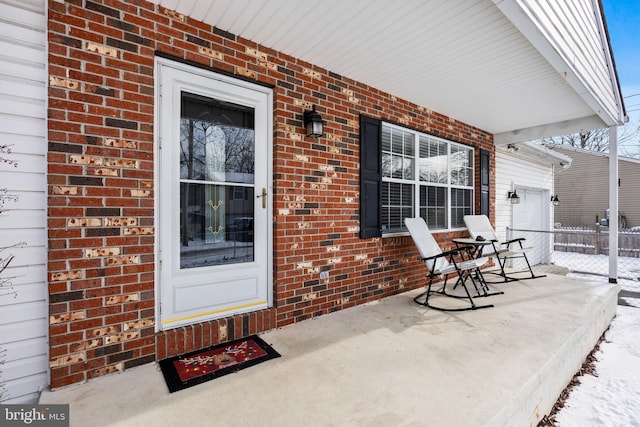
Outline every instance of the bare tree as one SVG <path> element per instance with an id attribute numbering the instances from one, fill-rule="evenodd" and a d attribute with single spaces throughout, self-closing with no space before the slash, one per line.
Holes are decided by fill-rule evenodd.
<path id="1" fill-rule="evenodd" d="M 609 153 L 609 131 L 607 127 L 602 129 L 588 130 L 577 133 L 546 138 L 542 139 L 542 144 L 549 146 L 565 145 L 597 152 Z M 617 146 L 618 144 L 618 154 L 625 157 L 640 158 L 640 123 L 637 121 L 632 121 L 619 128 Z"/>
<path id="2" fill-rule="evenodd" d="M 640 159 L 640 119 L 636 120 L 632 120 L 623 127 L 623 135 L 629 135 L 623 140 L 620 136 L 618 142 L 619 154 L 626 157 Z"/>

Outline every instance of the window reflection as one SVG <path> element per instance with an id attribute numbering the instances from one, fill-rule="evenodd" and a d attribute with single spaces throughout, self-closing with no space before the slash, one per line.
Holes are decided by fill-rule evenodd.
<path id="1" fill-rule="evenodd" d="M 420 139 L 420 181 L 434 183 L 448 183 L 448 160 L 447 143 L 442 141 L 427 137 L 421 136 Z"/>
<path id="2" fill-rule="evenodd" d="M 255 138 L 254 109 L 183 92 L 182 97 L 180 129 L 180 241 L 181 250 L 180 263 L 181 268 L 192 268 L 253 261 L 253 233 Z"/>

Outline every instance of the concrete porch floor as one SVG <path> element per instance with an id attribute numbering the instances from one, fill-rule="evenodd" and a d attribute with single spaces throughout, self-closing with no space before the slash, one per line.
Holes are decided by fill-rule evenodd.
<path id="1" fill-rule="evenodd" d="M 173 394 L 169 393 L 157 364 L 150 364 L 52 392 L 43 392 L 41 404 L 69 403 L 71 426 L 364 426 L 533 426 L 547 413 L 615 315 L 618 286 L 549 274 L 546 278 L 492 285 L 506 293 L 488 298 L 496 307 L 457 313 L 440 312 L 416 305 L 411 299 L 422 291 L 412 291 L 379 301 L 285 327 L 260 336 L 283 356 L 255 366 Z"/>

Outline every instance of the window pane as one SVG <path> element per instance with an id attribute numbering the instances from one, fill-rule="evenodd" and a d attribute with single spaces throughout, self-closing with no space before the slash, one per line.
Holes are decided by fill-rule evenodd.
<path id="1" fill-rule="evenodd" d="M 415 138 L 413 134 L 408 132 L 403 132 L 403 150 L 405 155 L 409 156 L 414 157 L 414 142 Z"/>
<path id="2" fill-rule="evenodd" d="M 180 265 L 182 269 L 212 266 L 223 264 L 252 262 L 254 258 L 253 222 L 254 214 L 254 175 L 255 153 L 254 109 L 211 98 L 183 92 L 181 96 L 180 141 Z M 244 185 L 232 185 L 240 182 Z"/>
<path id="3" fill-rule="evenodd" d="M 387 232 L 392 231 L 400 231 L 404 226 L 404 217 L 413 217 L 413 185 L 388 182 L 384 182 L 382 188 L 382 216 L 383 230 Z"/>
<path id="4" fill-rule="evenodd" d="M 395 128 L 392 131 L 391 147 L 392 152 L 396 153 L 401 154 L 403 153 L 404 133 L 403 131 Z"/>
<path id="5" fill-rule="evenodd" d="M 473 185 L 472 178 L 473 180 L 473 161 L 472 157 L 473 153 L 471 149 L 466 148 L 452 144 L 451 151 L 451 184 L 456 185 L 469 186 Z"/>
<path id="6" fill-rule="evenodd" d="M 392 173 L 392 157 L 390 153 L 387 153 L 383 152 L 382 155 L 382 176 L 386 178 L 391 177 Z"/>
<path id="7" fill-rule="evenodd" d="M 382 141 L 382 151 L 390 153 L 391 151 L 391 130 L 390 128 L 386 126 L 382 126 L 382 132 L 381 130 L 382 136 L 381 135 Z"/>
<path id="8" fill-rule="evenodd" d="M 422 186 L 420 188 L 420 216 L 425 219 L 430 229 L 442 229 L 447 227 L 447 219 L 446 215 L 447 211 L 447 187 Z"/>
<path id="9" fill-rule="evenodd" d="M 392 161 L 391 165 L 392 169 L 392 173 L 391 175 L 393 178 L 402 179 L 404 175 L 403 174 L 403 160 L 402 156 L 397 155 L 393 155 L 392 157 Z"/>
<path id="10" fill-rule="evenodd" d="M 382 177 L 392 177 L 392 164 L 391 145 L 391 128 L 384 126 L 382 128 Z"/>
<path id="11" fill-rule="evenodd" d="M 420 158 L 419 168 L 420 180 L 424 182 L 439 183 L 447 183 L 447 144 L 446 142 L 423 136 L 421 136 L 419 142 L 419 154 Z"/>
<path id="12" fill-rule="evenodd" d="M 383 177 L 410 180 L 414 179 L 415 158 L 414 153 L 414 134 L 398 129 L 382 125 L 382 171 Z"/>
<path id="13" fill-rule="evenodd" d="M 451 228 L 464 227 L 465 225 L 463 219 L 465 215 L 473 214 L 472 205 L 473 191 L 469 189 L 454 189 L 451 189 L 451 197 L 452 202 L 451 211 Z"/>
<path id="14" fill-rule="evenodd" d="M 412 158 L 406 158 L 404 159 L 403 172 L 403 178 L 407 180 L 412 180 L 414 177 L 414 164 L 415 160 Z"/>
<path id="15" fill-rule="evenodd" d="M 253 262 L 253 188 L 203 184 L 182 183 L 180 187 L 180 267 L 184 269 L 232 263 Z M 242 199 L 234 198 L 241 192 L 246 195 Z"/>
<path id="16" fill-rule="evenodd" d="M 180 179 L 225 182 L 254 183 L 254 146 L 255 138 L 253 109 L 183 92 L 181 110 L 180 161 Z"/>

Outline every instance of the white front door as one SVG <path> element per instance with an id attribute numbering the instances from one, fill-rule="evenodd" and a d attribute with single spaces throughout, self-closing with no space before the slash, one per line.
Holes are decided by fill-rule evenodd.
<path id="1" fill-rule="evenodd" d="M 272 100 L 271 89 L 163 59 L 156 59 L 158 105 L 157 118 L 159 154 L 159 163 L 157 192 L 159 203 L 158 217 L 159 279 L 161 330 L 264 308 L 272 304 L 271 188 Z"/>

